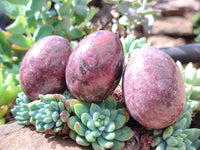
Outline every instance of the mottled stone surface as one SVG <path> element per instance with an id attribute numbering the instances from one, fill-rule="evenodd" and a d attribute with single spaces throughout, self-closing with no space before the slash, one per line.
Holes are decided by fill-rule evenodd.
<path id="1" fill-rule="evenodd" d="M 78 145 L 73 141 L 70 139 L 65 139 L 64 136 L 59 135 L 55 136 L 48 135 L 36 132 L 33 127 L 26 127 L 18 125 L 16 121 L 12 122 L 10 122 L 4 125 L 0 126 L 0 146 L 1 144 L 0 150 L 56 150 L 91 150 L 91 148 L 86 147 L 82 147 Z"/>

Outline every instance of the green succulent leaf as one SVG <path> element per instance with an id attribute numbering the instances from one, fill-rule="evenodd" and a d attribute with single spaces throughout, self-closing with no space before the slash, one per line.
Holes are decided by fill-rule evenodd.
<path id="1" fill-rule="evenodd" d="M 118 113 L 118 110 L 114 109 L 110 110 L 110 120 L 113 121 L 116 117 Z"/>
<path id="2" fill-rule="evenodd" d="M 72 130 L 74 130 L 74 126 L 76 122 L 80 121 L 80 119 L 76 116 L 71 116 L 67 121 L 67 123 L 68 127 Z"/>
<path id="3" fill-rule="evenodd" d="M 123 127 L 115 131 L 116 136 L 115 139 L 119 141 L 126 141 L 133 137 L 134 133 L 129 127 L 125 126 L 123 126 Z"/>
<path id="4" fill-rule="evenodd" d="M 108 140 L 112 141 L 111 140 L 115 139 L 116 135 L 115 132 L 103 132 L 102 135 L 104 139 Z"/>
<path id="5" fill-rule="evenodd" d="M 68 112 L 65 110 L 64 110 L 60 113 L 60 117 L 62 121 L 63 122 L 67 122 L 67 118 L 68 119 L 70 115 L 69 112 Z"/>
<path id="6" fill-rule="evenodd" d="M 98 144 L 104 148 L 107 148 L 108 149 L 112 147 L 114 143 L 111 141 L 106 140 L 102 137 L 98 137 L 97 140 Z"/>
<path id="7" fill-rule="evenodd" d="M 173 133 L 173 128 L 174 127 L 170 126 L 166 128 L 163 133 L 163 138 L 164 140 L 171 136 Z"/>
<path id="8" fill-rule="evenodd" d="M 170 136 L 170 137 L 166 139 L 167 144 L 170 146 L 177 146 L 178 145 L 178 141 L 174 136 Z"/>
<path id="9" fill-rule="evenodd" d="M 76 137 L 79 135 L 73 130 L 70 130 L 69 135 L 69 136 L 72 140 L 76 141 Z"/>
<path id="10" fill-rule="evenodd" d="M 98 104 L 92 103 L 90 107 L 90 114 L 93 116 L 94 113 L 97 112 L 101 112 L 101 108 L 97 105 Z"/>
<path id="11" fill-rule="evenodd" d="M 77 122 L 76 121 L 74 125 L 74 129 L 80 136 L 84 136 L 86 131 L 86 127 L 80 122 L 78 121 Z"/>
<path id="12" fill-rule="evenodd" d="M 125 147 L 125 143 L 121 141 L 114 140 L 114 144 L 111 148 L 111 150 L 121 150 Z"/>
<path id="13" fill-rule="evenodd" d="M 87 130 L 85 133 L 85 137 L 88 142 L 95 142 L 96 140 L 95 132 L 91 131 L 92 130 Z"/>
<path id="14" fill-rule="evenodd" d="M 93 149 L 96 150 L 106 150 L 96 142 L 93 142 L 92 145 Z"/>
<path id="15" fill-rule="evenodd" d="M 77 117 L 81 118 L 81 115 L 84 113 L 89 113 L 89 111 L 88 107 L 83 104 L 75 104 L 74 107 L 74 111 L 77 116 Z"/>
<path id="16" fill-rule="evenodd" d="M 91 115 L 87 113 L 83 113 L 81 116 L 81 120 L 84 125 L 87 125 L 88 121 L 92 119 Z"/>
<path id="17" fill-rule="evenodd" d="M 83 146 L 89 146 L 90 144 L 85 138 L 79 135 L 76 137 L 76 143 Z"/>
<path id="18" fill-rule="evenodd" d="M 115 129 L 115 123 L 112 121 L 111 120 L 107 126 L 106 125 L 105 131 L 108 132 L 113 132 Z"/>
<path id="19" fill-rule="evenodd" d="M 183 132 L 183 134 L 186 134 L 188 139 L 191 141 L 193 141 L 199 138 L 200 136 L 200 129 L 192 128 L 188 129 L 185 129 Z"/>
<path id="20" fill-rule="evenodd" d="M 124 115 L 120 114 L 118 114 L 114 121 L 115 125 L 115 129 L 119 129 L 124 126 L 124 125 L 126 122 L 126 117 Z"/>

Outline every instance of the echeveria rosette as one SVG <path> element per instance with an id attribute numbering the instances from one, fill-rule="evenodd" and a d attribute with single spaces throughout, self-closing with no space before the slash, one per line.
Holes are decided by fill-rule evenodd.
<path id="1" fill-rule="evenodd" d="M 186 104 L 183 112 L 176 122 L 168 127 L 163 129 L 155 130 L 153 132 L 154 138 L 152 141 L 152 146 L 155 147 L 155 150 L 195 150 L 200 147 L 200 138 L 199 140 L 200 134 L 200 129 L 194 128 L 189 128 L 192 120 L 191 116 L 192 114 L 191 106 L 189 102 L 186 102 Z"/>
<path id="2" fill-rule="evenodd" d="M 28 104 L 31 102 L 27 96 L 22 92 L 21 91 L 18 95 L 18 98 L 16 100 L 16 104 L 11 110 L 12 114 L 14 114 L 16 120 L 18 120 L 18 123 L 21 125 L 29 125 L 30 123 L 30 117 L 29 113 L 30 111 L 28 107 Z"/>
<path id="3" fill-rule="evenodd" d="M 84 102 L 74 99 L 67 101 L 65 105 L 67 109 L 72 111 L 75 114 L 67 120 L 68 127 L 71 129 L 69 136 L 74 140 L 80 145 L 84 146 L 88 146 L 91 144 L 94 150 L 102 150 L 106 149 L 117 150 L 121 150 L 125 145 L 125 141 L 126 141 L 133 137 L 133 131 L 128 127 L 124 125 L 129 119 L 129 114 L 123 106 L 119 103 L 115 101 L 113 97 L 108 97 L 107 99 L 101 102 L 95 103 L 88 103 Z"/>
<path id="4" fill-rule="evenodd" d="M 30 111 L 30 117 L 31 115 L 30 122 L 34 125 L 35 125 L 37 131 L 39 131 L 44 132 L 50 134 L 59 133 L 66 134 L 64 133 L 68 132 L 68 128 L 66 122 L 70 115 L 70 113 L 66 110 L 64 106 L 66 99 L 63 95 L 59 94 L 48 94 L 44 95 L 39 95 L 40 100 L 37 100 L 32 102 L 28 104 L 28 107 Z"/>

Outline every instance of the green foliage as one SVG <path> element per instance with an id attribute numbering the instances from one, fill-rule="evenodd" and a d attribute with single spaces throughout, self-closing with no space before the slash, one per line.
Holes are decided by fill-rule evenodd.
<path id="1" fill-rule="evenodd" d="M 180 117 L 179 117 L 175 123 L 166 128 L 158 130 L 154 130 L 154 138 L 152 141 L 152 146 L 155 147 L 155 150 L 169 150 L 173 149 L 180 150 L 185 149 L 189 150 L 190 149 L 194 149 L 194 150 L 200 147 L 200 141 L 199 136 L 200 138 L 200 129 L 194 128 L 189 128 L 191 123 L 192 119 L 191 117 L 192 113 L 189 102 L 186 102 L 186 104 L 183 112 Z"/>
<path id="2" fill-rule="evenodd" d="M 30 117 L 29 113 L 30 111 L 28 107 L 28 104 L 31 102 L 26 95 L 22 92 L 18 94 L 18 98 L 16 100 L 16 104 L 11 110 L 11 111 L 14 115 L 16 120 L 18 120 L 18 123 L 21 125 L 29 125 L 30 123 Z"/>
<path id="3" fill-rule="evenodd" d="M 200 11 L 196 13 L 192 19 L 192 22 L 194 30 L 193 31 L 196 36 L 195 38 L 195 42 L 200 42 Z"/>
<path id="4" fill-rule="evenodd" d="M 198 69 L 194 68 L 193 64 L 191 62 L 184 68 L 182 64 L 180 63 L 182 62 L 177 61 L 177 64 L 180 69 L 181 69 L 184 79 L 184 81 L 186 85 L 186 91 L 187 99 L 190 100 L 195 100 L 199 101 L 200 99 L 200 68 Z"/>
<path id="5" fill-rule="evenodd" d="M 87 4 L 90 0 L 76 0 L 78 1 L 70 0 L 58 0 L 60 1 L 53 0 L 49 1 L 41 0 L 1 0 L 0 4 L 0 8 L 5 11 L 8 16 L 14 20 L 13 23 L 7 26 L 6 30 L 13 34 L 9 37 L 10 43 L 20 46 L 24 48 L 30 48 L 35 42 L 44 37 L 52 34 L 59 35 L 69 40 L 69 41 L 83 37 L 83 35 L 91 33 L 93 30 L 91 27 L 90 19 L 92 18 L 97 11 L 97 9 L 93 8 L 87 8 Z"/>
<path id="6" fill-rule="evenodd" d="M 73 99 L 68 101 L 66 105 L 67 109 L 69 107 L 74 114 L 75 115 L 70 117 L 67 121 L 68 126 L 71 130 L 70 133 L 70 137 L 77 142 L 77 144 L 84 146 L 88 146 L 91 144 L 94 150 L 101 149 L 105 149 L 118 150 L 123 148 L 125 144 L 124 142 L 130 139 L 133 135 L 132 130 L 128 127 L 123 125 L 129 120 L 129 116 L 128 112 L 115 101 L 112 97 L 108 97 L 107 99 L 101 102 L 95 103 L 88 103 Z"/>
<path id="7" fill-rule="evenodd" d="M 123 46 L 123 49 L 125 57 L 124 64 L 126 65 L 130 59 L 133 51 L 136 49 L 140 49 L 143 48 L 148 47 L 151 45 L 147 43 L 146 44 L 146 40 L 145 38 L 135 39 L 135 36 L 131 34 L 127 36 L 125 37 L 127 38 L 121 37 L 121 39 L 120 39 Z"/>
<path id="8" fill-rule="evenodd" d="M 105 0 L 105 2 L 110 3 L 115 5 L 116 11 L 113 11 L 113 20 L 112 31 L 114 32 L 119 31 L 123 31 L 127 34 L 130 34 L 133 30 L 133 29 L 139 25 L 142 25 L 145 31 L 145 33 L 150 33 L 150 28 L 151 30 L 152 23 L 154 20 L 154 16 L 159 14 L 159 11 L 154 10 L 150 9 L 153 7 L 148 3 L 148 0 L 123 0 L 125 1 L 119 0 Z"/>

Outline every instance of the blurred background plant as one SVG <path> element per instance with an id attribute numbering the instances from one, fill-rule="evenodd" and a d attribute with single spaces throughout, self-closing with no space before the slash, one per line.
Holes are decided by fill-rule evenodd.
<path id="1" fill-rule="evenodd" d="M 195 15 L 192 20 L 194 30 L 193 28 L 193 31 L 196 37 L 195 38 L 195 42 L 200 42 L 200 11 L 198 11 Z"/>

